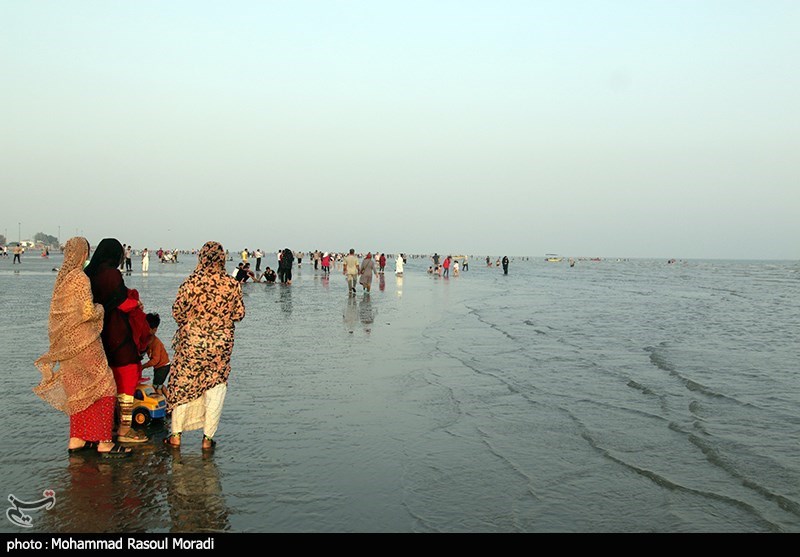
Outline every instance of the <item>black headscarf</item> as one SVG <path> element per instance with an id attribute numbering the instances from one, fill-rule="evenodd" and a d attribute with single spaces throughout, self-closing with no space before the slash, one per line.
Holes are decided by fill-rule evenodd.
<path id="1" fill-rule="evenodd" d="M 104 349 L 111 367 L 117 367 L 140 362 L 140 352 L 128 314 L 118 308 L 128 297 L 128 289 L 118 268 L 124 258 L 124 249 L 118 240 L 111 238 L 105 238 L 98 245 L 84 271 L 90 280 L 94 302 L 103 305 L 105 311 L 103 330 L 101 334 Z"/>
<path id="2" fill-rule="evenodd" d="M 89 263 L 84 270 L 87 276 L 91 278 L 96 275 L 102 263 L 106 263 L 111 267 L 119 267 L 124 258 L 124 249 L 121 243 L 117 239 L 111 238 L 105 238 L 99 243 L 92 256 Z"/>
<path id="3" fill-rule="evenodd" d="M 279 263 L 279 268 L 284 269 L 290 269 L 292 266 L 294 257 L 291 249 L 285 248 Z"/>
<path id="4" fill-rule="evenodd" d="M 106 311 L 106 322 L 109 317 L 109 312 L 123 302 L 127 297 L 128 290 L 118 269 L 124 258 L 124 250 L 121 243 L 117 240 L 112 238 L 105 238 L 98 245 L 84 271 L 90 280 L 95 303 L 103 304 Z"/>

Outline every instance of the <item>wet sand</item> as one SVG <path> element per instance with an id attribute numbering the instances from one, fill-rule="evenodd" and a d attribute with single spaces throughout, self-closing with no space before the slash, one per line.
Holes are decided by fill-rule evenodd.
<path id="1" fill-rule="evenodd" d="M 30 390 L 40 377 L 32 362 L 46 349 L 49 299 L 55 274 L 41 261 L 14 272 L 10 261 L 0 263 L 0 334 L 6 390 L 0 416 L 8 434 L 1 457 L 5 492 L 31 502 L 52 488 L 57 502 L 51 510 L 31 510 L 32 532 L 755 532 L 800 531 L 800 473 L 796 456 L 795 345 L 772 333 L 796 326 L 798 283 L 794 264 L 690 263 L 667 266 L 660 261 L 553 264 L 513 259 L 508 277 L 473 260 L 470 270 L 448 280 L 427 275 L 428 260 L 409 260 L 403 279 L 388 274 L 373 281 L 373 292 L 349 297 L 341 273 L 325 279 L 309 265 L 295 271 L 292 286 L 245 284 L 246 319 L 237 327 L 229 389 L 213 454 L 201 452 L 201 431 L 185 433 L 180 452 L 160 444 L 168 429 L 159 423 L 150 428 L 153 439 L 128 460 L 108 462 L 91 455 L 67 456 L 67 418 L 37 399 Z M 168 349 L 174 325 L 169 312 L 177 287 L 193 265 L 151 265 L 150 275 L 130 274 L 126 284 L 139 289 L 147 310 L 162 314 L 161 337 Z M 21 532 L 8 519 L 0 532 Z"/>

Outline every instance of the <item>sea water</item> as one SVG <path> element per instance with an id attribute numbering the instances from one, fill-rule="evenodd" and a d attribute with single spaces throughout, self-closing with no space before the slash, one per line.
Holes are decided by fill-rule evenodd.
<path id="1" fill-rule="evenodd" d="M 157 422 L 149 427 L 153 441 L 135 447 L 134 457 L 116 462 L 67 454 L 68 419 L 31 393 L 41 376 L 32 362 L 48 348 L 47 323 L 50 298 L 60 255 L 43 258 L 25 255 L 20 266 L 0 259 L 0 369 L 4 377 L 1 413 L 3 496 L 31 502 L 54 491 L 53 508 L 28 511 L 29 529 L 4 519 L 4 532 L 800 532 L 800 343 L 800 265 L 797 261 L 613 260 L 548 263 L 541 257 L 512 257 L 508 274 L 474 256 L 468 271 L 447 278 L 427 274 L 428 258 L 409 259 L 403 277 L 395 277 L 391 260 L 386 274 L 373 280 L 372 293 L 349 296 L 340 268 L 326 278 L 308 262 L 294 269 L 293 284 L 244 284 L 246 318 L 237 325 L 229 388 L 213 453 L 202 453 L 200 432 L 185 432 L 180 452 L 160 444 L 169 428 Z M 169 350 L 175 327 L 170 311 L 178 287 L 194 266 L 193 256 L 185 254 L 177 265 L 152 262 L 147 276 L 136 269 L 124 279 L 140 292 L 146 310 L 161 314 L 160 336 Z"/>

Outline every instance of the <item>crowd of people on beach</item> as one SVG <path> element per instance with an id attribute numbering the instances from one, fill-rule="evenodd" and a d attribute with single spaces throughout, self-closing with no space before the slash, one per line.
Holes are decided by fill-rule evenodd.
<path id="1" fill-rule="evenodd" d="M 356 254 L 353 248 L 348 252 L 324 252 L 317 250 L 310 252 L 315 271 L 321 269 L 324 277 L 330 277 L 331 267 L 337 272 L 340 268 L 348 281 L 348 293 L 353 294 L 356 290 L 356 285 L 360 284 L 365 292 L 371 292 L 372 277 L 384 275 L 389 257 L 386 253 L 368 252 L 364 254 Z M 231 274 L 239 283 L 276 283 L 291 285 L 292 271 L 295 260 L 300 268 L 304 252 L 295 252 L 288 248 L 277 251 L 276 255 L 278 263 L 277 272 L 267 265 L 262 273 L 260 269 L 264 253 L 259 249 L 252 252 L 245 248 L 239 253 L 241 260 Z M 432 264 L 428 268 L 428 274 L 444 278 L 455 277 L 469 270 L 469 257 L 465 255 L 448 255 L 443 258 L 435 252 L 430 258 Z M 395 257 L 395 275 L 402 276 L 409 256 L 400 252 Z M 502 267 L 505 276 L 509 271 L 510 260 L 507 255 L 496 260 L 496 267 Z M 485 259 L 489 267 L 494 266 L 489 255 Z M 257 267 L 253 271 L 250 261 L 255 258 Z"/>
<path id="2" fill-rule="evenodd" d="M 130 245 L 122 244 L 123 252 L 123 260 L 119 267 L 120 271 L 128 273 L 133 272 L 133 257 L 139 257 L 141 264 L 141 271 L 145 273 L 149 272 L 150 254 L 149 248 L 146 247 L 140 250 L 136 250 Z M 180 251 L 176 249 L 166 250 L 160 248 L 154 253 L 160 263 L 178 263 L 178 258 Z"/>
<path id="3" fill-rule="evenodd" d="M 355 277 L 366 293 L 370 291 L 372 276 L 384 275 L 388 259 L 386 253 L 374 254 L 370 252 L 358 256 L 352 248 L 348 253 L 337 252 L 332 253 L 316 250 L 310 254 L 315 271 L 320 270 L 324 277 L 330 277 L 331 269 L 337 270 L 341 268 L 343 274 L 347 277 Z M 254 282 L 277 283 L 290 285 L 292 281 L 292 271 L 295 260 L 300 268 L 305 253 L 285 248 L 277 252 L 277 272 L 268 266 L 260 273 L 260 268 L 264 252 L 259 249 L 251 253 L 245 248 L 240 254 L 241 260 L 231 274 L 240 283 Z M 395 258 L 395 275 L 402 276 L 407 257 L 401 253 Z M 256 267 L 253 271 L 250 261 L 251 257 L 256 259 Z M 355 286 L 349 284 L 348 289 L 351 293 L 355 291 Z"/>
<path id="4" fill-rule="evenodd" d="M 179 448 L 183 432 L 203 429 L 202 450 L 212 450 L 226 393 L 236 323 L 246 316 L 241 286 L 249 281 L 291 285 L 293 265 L 300 267 L 306 254 L 285 248 L 276 252 L 278 269 L 260 269 L 265 253 L 261 250 L 238 252 L 242 260 L 230 274 L 225 267 L 231 256 L 218 242 L 207 242 L 197 253 L 196 267 L 181 284 L 172 305 L 172 317 L 178 326 L 172 344 L 174 353 L 171 359 L 158 335 L 161 318 L 157 313 L 147 313 L 137 290 L 126 287 L 124 277 L 131 272 L 133 256 L 141 257 L 143 274 L 149 270 L 149 249 L 136 250 L 114 238 L 104 238 L 92 252 L 88 239 L 78 236 L 68 239 L 63 248 L 63 263 L 55 280 L 48 323 L 49 350 L 34 362 L 43 377 L 33 391 L 43 400 L 69 416 L 68 453 L 95 451 L 105 458 L 124 458 L 132 455 L 132 445 L 149 441 L 148 434 L 134 426 L 135 391 L 141 386 L 143 369 L 153 368 L 153 393 L 164 398 L 171 421 L 170 433 L 163 442 L 171 448 Z M 355 249 L 344 252 L 310 252 L 312 266 L 326 277 L 340 269 L 352 297 L 360 284 L 366 296 L 371 291 L 373 277 L 384 276 L 389 258 L 385 253 L 356 254 Z M 468 268 L 467 256 L 446 256 L 441 263 L 438 253 L 432 256 L 429 272 L 446 278 Z M 402 278 L 408 256 L 400 252 L 394 258 L 394 273 Z M 177 261 L 178 250 L 158 250 L 155 255 L 160 262 Z M 508 257 L 501 261 L 507 275 Z M 250 259 L 255 259 L 256 269 L 252 270 Z"/>
<path id="5" fill-rule="evenodd" d="M 25 253 L 25 248 L 18 244 L 12 247 L 13 260 L 11 264 L 21 264 L 21 255 Z M 4 258 L 8 258 L 8 246 L 2 246 L 2 249 L 0 249 L 0 255 Z"/>

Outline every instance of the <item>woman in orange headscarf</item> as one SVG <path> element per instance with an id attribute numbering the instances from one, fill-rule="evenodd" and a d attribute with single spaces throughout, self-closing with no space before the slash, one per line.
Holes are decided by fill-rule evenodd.
<path id="1" fill-rule="evenodd" d="M 70 437 L 68 447 L 69 452 L 96 449 L 104 458 L 130 457 L 130 450 L 112 442 L 116 388 L 113 374 L 108 364 L 101 339 L 104 316 L 103 306 L 94 303 L 89 279 L 82 270 L 90 251 L 88 240 L 82 237 L 75 237 L 68 240 L 65 246 L 63 263 L 56 278 L 50 309 L 49 322 L 50 350 L 34 362 L 42 374 L 42 382 L 33 389 L 38 396 L 70 417 Z"/>

